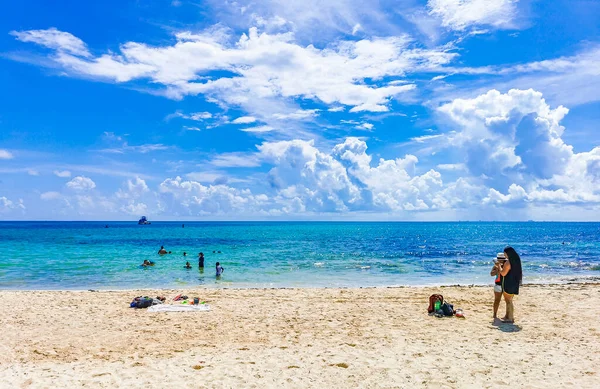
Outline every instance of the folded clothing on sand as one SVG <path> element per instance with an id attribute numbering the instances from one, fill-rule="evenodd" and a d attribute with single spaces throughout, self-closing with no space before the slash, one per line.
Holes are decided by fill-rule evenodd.
<path id="1" fill-rule="evenodd" d="M 148 312 L 187 312 L 206 311 L 210 311 L 210 307 L 205 304 L 201 305 L 156 305 L 148 307 Z"/>

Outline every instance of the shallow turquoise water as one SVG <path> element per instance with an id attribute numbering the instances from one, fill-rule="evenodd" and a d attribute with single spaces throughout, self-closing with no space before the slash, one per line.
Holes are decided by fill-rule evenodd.
<path id="1" fill-rule="evenodd" d="M 488 274 L 495 254 L 510 243 L 522 256 L 526 282 L 543 282 L 594 277 L 600 277 L 600 223 L 352 223 L 306 222 L 186 222 L 183 229 L 181 223 L 158 222 L 145 226 L 123 222 L 0 222 L 0 289 L 80 289 L 179 288 L 187 286 L 226 287 L 275 287 L 370 286 L 492 283 Z M 214 265 L 217 260 L 227 269 L 220 281 L 215 278 Z M 206 261 L 204 272 L 197 268 L 197 253 L 204 252 Z M 156 262 L 154 268 L 140 268 L 144 258 Z M 161 257 L 156 253 L 161 245 L 174 253 Z M 184 250 L 193 266 L 191 270 L 184 269 Z"/>

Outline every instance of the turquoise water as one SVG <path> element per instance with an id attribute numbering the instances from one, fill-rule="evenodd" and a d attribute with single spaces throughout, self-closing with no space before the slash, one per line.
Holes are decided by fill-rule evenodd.
<path id="1" fill-rule="evenodd" d="M 307 222 L 186 222 L 183 229 L 181 223 L 157 222 L 144 226 L 123 222 L 0 222 L 0 289 L 100 289 L 216 287 L 337 287 L 456 284 L 489 284 L 493 279 L 488 275 L 495 254 L 510 244 L 521 254 L 526 282 L 546 282 L 576 279 L 595 279 L 600 277 L 600 223 L 355 223 Z M 219 281 L 215 278 L 214 265 L 218 260 L 226 270 Z M 203 273 L 197 266 L 197 253 L 204 252 L 206 261 Z M 139 267 L 145 258 L 155 262 L 155 266 L 148 268 Z M 184 250 L 193 266 L 191 270 L 184 269 Z M 156 253 L 163 244 L 171 255 L 160 256 Z"/>

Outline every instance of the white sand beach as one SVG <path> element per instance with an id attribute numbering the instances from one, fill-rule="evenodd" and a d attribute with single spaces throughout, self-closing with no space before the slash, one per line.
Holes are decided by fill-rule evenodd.
<path id="1" fill-rule="evenodd" d="M 600 376 L 600 284 L 525 285 L 515 301 L 517 324 L 492 325 L 492 287 L 476 287 L 327 289 L 220 289 L 88 292 L 64 291 L 1 291 L 0 388 L 269 388 L 273 387 L 310 388 L 476 388 L 505 386 L 535 388 L 563 387 L 584 388 L 598 387 Z M 173 297 L 180 293 L 198 297 L 211 306 L 211 312 L 181 312 L 151 313 L 144 309 L 130 309 L 129 303 L 133 297 L 141 295 Z M 464 308 L 466 318 L 437 318 L 426 315 L 428 296 L 439 292 L 457 308 Z"/>

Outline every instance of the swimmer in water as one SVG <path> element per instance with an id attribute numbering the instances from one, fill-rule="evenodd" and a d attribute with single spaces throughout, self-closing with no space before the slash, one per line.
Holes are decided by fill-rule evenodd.
<path id="1" fill-rule="evenodd" d="M 189 264 L 189 260 L 184 267 L 187 269 L 191 269 L 192 267 L 190 263 Z"/>
<path id="2" fill-rule="evenodd" d="M 204 268 L 204 255 L 201 251 L 198 256 L 198 264 L 199 268 Z"/>
<path id="3" fill-rule="evenodd" d="M 158 252 L 159 255 L 163 255 L 167 254 L 167 250 L 164 249 L 164 245 L 163 247 L 162 245 Z"/>
<path id="4" fill-rule="evenodd" d="M 187 255 L 187 253 L 185 252 L 183 252 L 183 256 L 186 257 Z"/>
<path id="5" fill-rule="evenodd" d="M 143 264 L 141 266 L 145 267 L 150 266 L 154 266 L 154 262 L 151 262 L 147 260 L 144 260 Z"/>
<path id="6" fill-rule="evenodd" d="M 219 278 L 223 274 L 224 270 L 224 269 L 220 264 L 219 262 L 216 262 L 216 277 Z"/>

